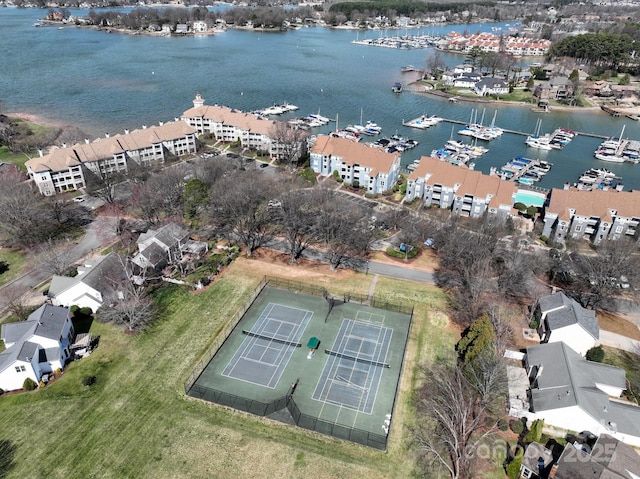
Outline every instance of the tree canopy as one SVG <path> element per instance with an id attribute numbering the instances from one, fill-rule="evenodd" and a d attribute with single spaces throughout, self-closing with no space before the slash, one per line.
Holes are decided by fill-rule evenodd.
<path id="1" fill-rule="evenodd" d="M 585 63 L 610 67 L 615 69 L 631 60 L 631 53 L 637 48 L 636 43 L 629 34 L 596 33 L 587 33 L 581 35 L 569 36 L 552 46 L 549 52 L 551 57 L 571 57 Z"/>

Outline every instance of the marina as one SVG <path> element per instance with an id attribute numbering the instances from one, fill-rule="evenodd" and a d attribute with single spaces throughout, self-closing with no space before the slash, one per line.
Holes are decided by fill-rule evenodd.
<path id="1" fill-rule="evenodd" d="M 591 168 L 581 174 L 575 186 L 581 190 L 606 190 L 613 188 L 619 191 L 623 190 L 623 185 L 620 177 L 616 176 L 616 174 L 609 170 L 604 168 Z"/>
<path id="2" fill-rule="evenodd" d="M 575 182 L 584 170 L 605 166 L 624 179 L 625 189 L 640 189 L 640 175 L 636 165 L 628 161 L 606 164 L 593 156 L 602 141 L 618 136 L 624 124 L 627 137 L 640 140 L 640 122 L 624 117 L 613 117 L 597 109 L 552 109 L 547 113 L 532 112 L 531 105 L 520 106 L 474 98 L 472 103 L 462 96 L 455 96 L 456 102 L 422 91 L 411 93 L 409 87 L 415 73 L 402 72 L 402 66 L 424 67 L 428 49 L 363 48 L 352 43 L 358 34 L 363 39 L 363 32 L 315 27 L 273 34 L 231 29 L 222 34 L 203 37 L 158 38 L 144 35 L 111 35 L 92 29 L 68 27 L 61 31 L 51 28 L 33 28 L 32 24 L 44 15 L 40 9 L 7 9 L 3 11 L 3 27 L 0 32 L 6 64 L 0 79 L 4 111 L 22 113 L 55 125 L 76 125 L 91 139 L 179 117 L 188 107 L 195 92 L 199 91 L 209 102 L 248 112 L 286 101 L 300 108 L 277 116 L 283 121 L 309 119 L 297 122 L 314 134 L 328 134 L 336 129 L 336 123 L 313 122 L 310 113 L 321 114 L 333 120 L 339 113 L 341 126 L 365 124 L 367 119 L 373 120 L 383 130 L 380 135 L 358 135 L 363 143 L 394 134 L 420 142 L 413 148 L 402 152 L 401 165 L 405 169 L 417 159 L 441 147 L 450 139 L 473 143 L 454 132 L 468 124 L 472 109 L 487 109 L 484 125 L 497 112 L 496 124 L 505 133 L 488 143 L 478 138 L 477 144 L 490 148 L 475 165 L 475 169 L 486 174 L 518 155 L 551 161 L 555 166 L 537 184 L 545 188 L 562 188 L 565 182 Z M 535 131 L 536 121 L 542 117 L 544 132 L 564 128 L 579 132 L 568 148 L 547 151 L 530 149 L 522 141 Z M 401 122 L 425 115 L 441 117 L 443 121 L 426 129 L 403 126 Z M 463 33 L 468 25 L 435 25 L 428 30 L 432 36 L 445 35 L 452 31 Z M 461 56 L 439 51 L 446 66 L 452 68 L 461 63 Z M 503 23 L 485 23 L 472 26 L 476 31 L 489 31 Z M 30 45 L 31 62 L 18 62 L 24 45 Z M 396 81 L 404 85 L 404 92 L 395 95 L 390 89 Z M 87 16 L 88 10 L 70 8 L 74 16 Z M 55 57 L 44 47 L 56 42 Z M 194 59 L 204 59 L 196 70 L 192 68 Z M 360 122 L 360 108 L 365 110 L 364 124 Z M 44 67 L 50 74 L 45 77 L 40 74 Z M 379 34 L 369 31 L 368 36 Z"/>
<path id="3" fill-rule="evenodd" d="M 623 126 L 620 136 L 616 138 L 610 138 L 601 143 L 594 153 L 596 159 L 613 163 L 621 163 L 626 162 L 636 164 L 640 162 L 640 141 L 623 139 L 625 127 Z"/>
<path id="4" fill-rule="evenodd" d="M 504 180 L 513 181 L 526 186 L 530 186 L 538 182 L 550 171 L 552 164 L 548 162 L 537 159 L 531 159 L 520 156 L 516 156 L 499 170 L 493 170 L 492 173 Z"/>

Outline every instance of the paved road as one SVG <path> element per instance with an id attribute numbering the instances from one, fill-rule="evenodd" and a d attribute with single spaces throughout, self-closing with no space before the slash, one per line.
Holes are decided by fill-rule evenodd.
<path id="1" fill-rule="evenodd" d="M 635 340 L 609 331 L 600 330 L 600 334 L 598 344 L 615 348 L 638 354 L 640 354 L 640 341 Z"/>
<path id="2" fill-rule="evenodd" d="M 79 261 L 93 251 L 111 242 L 116 236 L 114 218 L 97 217 L 86 229 L 84 237 L 76 244 L 71 246 L 72 250 L 72 254 L 71 261 L 75 263 Z M 22 276 L 0 287 L 0 291 L 6 288 L 15 288 L 20 290 L 26 292 L 49 279 L 53 275 L 43 269 L 36 267 L 29 271 Z M 7 306 L 0 294 L 0 313 L 4 311 Z"/>

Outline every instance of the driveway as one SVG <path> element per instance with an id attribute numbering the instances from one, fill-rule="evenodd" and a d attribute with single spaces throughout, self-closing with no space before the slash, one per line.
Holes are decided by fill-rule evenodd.
<path id="1" fill-rule="evenodd" d="M 615 333 L 603 330 L 600 330 L 598 344 L 619 349 L 636 354 L 640 354 L 640 341 L 635 340 Z"/>
<path id="2" fill-rule="evenodd" d="M 74 264 L 78 262 L 90 253 L 98 249 L 114 240 L 116 236 L 115 227 L 115 219 L 106 217 L 98 217 L 86 228 L 84 237 L 76 244 L 72 244 L 70 248 L 72 252 L 71 260 Z M 0 291 L 6 288 L 16 288 L 25 292 L 29 291 L 50 278 L 53 275 L 41 268 L 36 267 L 20 277 L 0 287 Z M 0 312 L 4 311 L 7 306 L 0 295 Z"/>

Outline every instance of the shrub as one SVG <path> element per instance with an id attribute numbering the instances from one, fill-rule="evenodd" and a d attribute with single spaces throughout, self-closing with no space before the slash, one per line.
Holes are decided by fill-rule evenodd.
<path id="1" fill-rule="evenodd" d="M 524 203 L 518 202 L 517 201 L 514 205 L 514 208 L 521 212 L 522 212 L 526 211 L 527 207 Z"/>
<path id="2" fill-rule="evenodd" d="M 0 261 L 0 274 L 1 274 L 9 270 L 9 264 L 5 261 Z"/>
<path id="3" fill-rule="evenodd" d="M 518 420 L 514 420 L 510 421 L 509 426 L 512 432 L 519 435 L 524 431 L 524 425 L 522 421 Z"/>
<path id="4" fill-rule="evenodd" d="M 539 326 L 537 321 L 536 320 L 532 320 L 529 324 L 529 327 L 532 329 L 537 330 L 538 326 Z"/>
<path id="5" fill-rule="evenodd" d="M 604 349 L 600 346 L 595 346 L 588 350 L 586 354 L 586 358 L 587 360 L 601 363 L 604 359 L 605 353 Z"/>
<path id="6" fill-rule="evenodd" d="M 23 385 L 23 389 L 27 391 L 32 391 L 36 389 L 38 385 L 37 384 L 34 380 L 28 377 L 24 380 Z"/>
<path id="7" fill-rule="evenodd" d="M 1 387 L 0 389 L 0 397 L 3 393 L 4 395 L 4 391 Z"/>
<path id="8" fill-rule="evenodd" d="M 82 380 L 82 384 L 85 386 L 89 386 L 93 385 L 96 381 L 96 376 L 91 376 L 84 376 Z"/>
<path id="9" fill-rule="evenodd" d="M 544 424 L 544 420 L 536 419 L 533 423 L 531 427 L 527 432 L 523 440 L 524 443 L 539 442 L 541 439 L 542 433 L 542 429 Z"/>
<path id="10" fill-rule="evenodd" d="M 506 466 L 506 470 L 507 476 L 511 479 L 520 479 L 521 467 L 524 453 L 522 448 L 518 448 L 517 452 L 511 462 Z"/>
<path id="11" fill-rule="evenodd" d="M 400 259 L 405 259 L 405 254 L 407 259 L 410 259 L 416 256 L 420 252 L 419 248 L 413 248 L 407 253 L 397 250 L 393 247 L 388 247 L 385 253 L 389 256 Z"/>
<path id="12" fill-rule="evenodd" d="M 540 237 L 540 241 L 544 242 L 545 243 L 549 242 L 548 241 L 548 237 L 544 235 L 541 235 Z"/>
<path id="13" fill-rule="evenodd" d="M 500 431 L 506 431 L 509 429 L 509 425 L 508 421 L 504 418 L 500 418 L 498 421 L 498 427 Z"/>

